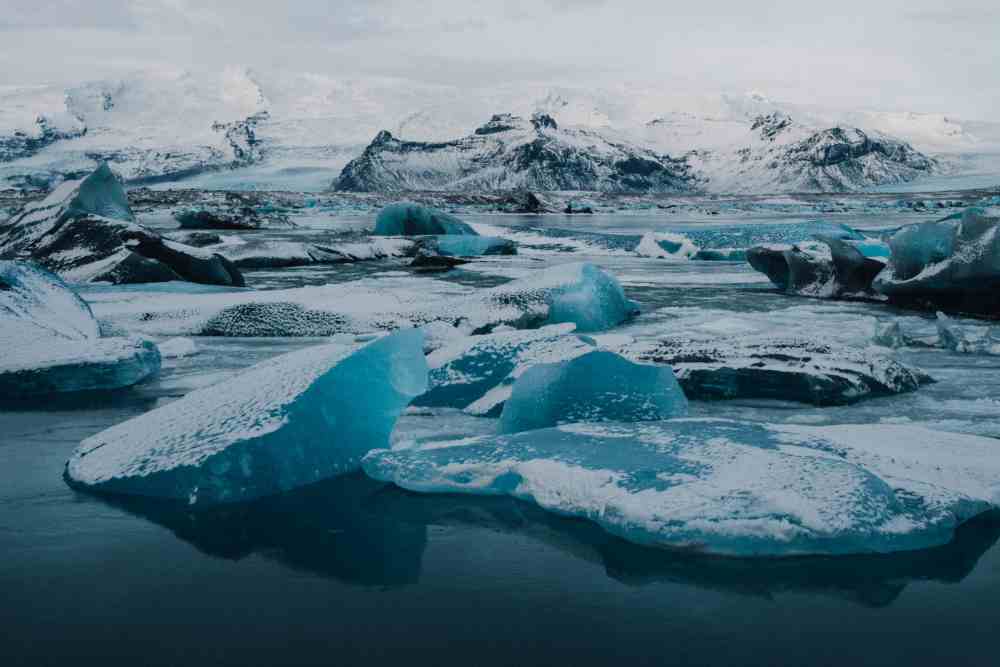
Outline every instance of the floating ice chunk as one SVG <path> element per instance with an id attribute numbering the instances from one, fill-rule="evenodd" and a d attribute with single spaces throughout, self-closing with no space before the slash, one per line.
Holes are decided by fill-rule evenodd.
<path id="1" fill-rule="evenodd" d="M 463 235 L 451 234 L 453 235 L 439 235 L 421 240 L 420 247 L 426 251 L 449 257 L 471 257 L 497 255 L 517 255 L 517 244 L 513 240 L 499 237 Z"/>
<path id="2" fill-rule="evenodd" d="M 928 222 L 903 228 L 890 239 L 891 255 L 887 268 L 874 281 L 874 288 L 893 302 L 903 305 L 928 306 L 985 315 L 1000 314 L 1000 209 L 968 208 L 959 216 L 951 216 L 935 222 Z"/>
<path id="3" fill-rule="evenodd" d="M 665 259 L 685 260 L 694 258 L 699 250 L 688 238 L 682 235 L 668 232 L 648 232 L 641 239 L 635 251 L 640 256 Z"/>
<path id="4" fill-rule="evenodd" d="M 66 478 L 73 484 L 106 493 L 153 496 L 206 504 L 242 501 L 278 493 L 357 469 L 362 456 L 372 448 L 387 446 L 396 419 L 411 399 L 425 391 L 427 369 L 422 350 L 422 332 L 411 329 L 387 336 L 359 348 L 336 343 L 307 348 L 265 361 L 221 385 L 205 388 L 84 440 L 66 464 Z"/>
<path id="5" fill-rule="evenodd" d="M 686 416 L 688 409 L 687 400 L 669 367 L 634 363 L 610 351 L 595 350 L 562 362 L 536 365 L 527 369 L 515 383 L 509 399 L 505 403 L 500 419 L 500 432 L 507 433 L 536 429 L 572 422 L 660 420 Z"/>
<path id="6" fill-rule="evenodd" d="M 491 289 L 475 290 L 453 283 L 406 275 L 405 281 L 390 284 L 386 278 L 284 290 L 254 291 L 219 290 L 214 292 L 175 290 L 126 291 L 95 295 L 92 305 L 99 319 L 109 330 L 135 332 L 163 336 L 194 335 L 248 336 L 327 336 L 340 333 L 367 333 L 444 322 L 478 333 L 488 333 L 502 324 L 524 329 L 565 322 L 575 323 L 578 331 L 593 331 L 613 327 L 638 314 L 638 306 L 626 298 L 618 280 L 591 264 L 578 263 L 555 266 Z"/>
<path id="7" fill-rule="evenodd" d="M 411 202 L 404 202 L 387 205 L 377 215 L 374 235 L 391 236 L 454 235 L 478 235 L 474 229 L 453 215 L 435 209 Z"/>
<path id="8" fill-rule="evenodd" d="M 305 242 L 272 240 L 255 240 L 243 243 L 233 243 L 211 248 L 240 268 L 274 268 L 323 264 L 340 264 L 402 256 L 407 252 L 412 251 L 412 241 L 405 239 L 394 239 L 376 238 L 369 242 L 359 242 L 323 245 Z"/>
<path id="9" fill-rule="evenodd" d="M 178 358 L 192 356 L 198 353 L 197 344 L 192 339 L 183 337 L 176 337 L 157 344 L 162 358 Z"/>
<path id="10" fill-rule="evenodd" d="M 428 356 L 430 388 L 428 392 L 414 401 L 415 405 L 423 406 L 465 408 L 473 414 L 495 417 L 499 415 L 504 403 L 509 396 L 514 382 L 530 367 L 537 364 L 564 360 L 595 350 L 593 342 L 572 333 L 575 328 L 574 324 L 559 324 L 526 331 L 514 330 L 460 339 L 437 350 Z"/>
<path id="11" fill-rule="evenodd" d="M 948 543 L 959 524 L 1000 504 L 1000 459 L 994 439 L 924 430 L 913 426 L 867 425 L 822 427 L 744 423 L 721 420 L 682 419 L 634 424 L 576 424 L 509 435 L 482 437 L 462 444 L 430 443 L 418 449 L 372 451 L 362 462 L 367 475 L 417 492 L 510 495 L 557 513 L 589 519 L 615 535 L 640 544 L 684 548 L 734 556 L 780 556 L 800 554 L 847 554 L 921 549 Z"/>
<path id="12" fill-rule="evenodd" d="M 823 298 L 838 298 L 846 296 L 867 296 L 872 294 L 872 282 L 885 266 L 883 261 L 865 256 L 858 248 L 843 240 L 835 237 L 817 236 L 818 242 L 802 243 L 791 246 L 756 246 L 749 249 L 746 254 L 747 261 L 755 269 L 765 274 L 777 287 L 790 293 Z"/>
<path id="13" fill-rule="evenodd" d="M 156 373 L 160 367 L 160 356 L 155 345 L 148 341 L 125 338 L 99 338 L 99 327 L 88 306 L 57 276 L 31 263 L 0 260 L 0 397 L 17 399 L 57 393 L 113 389 L 130 386 Z"/>
<path id="14" fill-rule="evenodd" d="M 702 248 L 698 250 L 692 259 L 702 261 L 723 261 L 744 262 L 747 258 L 747 253 L 746 249 L 736 248 L 729 248 L 707 249 Z"/>
<path id="15" fill-rule="evenodd" d="M 154 375 L 160 370 L 161 357 L 156 345 L 143 338 L 97 338 L 80 341 L 60 338 L 49 338 L 23 345 L 13 350 L 0 352 L 0 397 L 20 399 L 62 393 L 111 390 L 132 386 Z"/>
<path id="16" fill-rule="evenodd" d="M 648 363 L 662 363 L 672 367 L 685 394 L 692 399 L 774 399 L 824 405 L 848 404 L 864 399 L 913 391 L 932 380 L 926 373 L 871 350 L 860 350 L 808 339 L 785 338 L 769 336 L 745 336 L 706 340 L 672 337 L 637 342 L 619 349 L 624 356 Z"/>
<path id="17" fill-rule="evenodd" d="M 873 341 L 878 345 L 894 349 L 902 348 L 907 346 L 908 342 L 901 329 L 900 323 L 896 319 L 886 323 L 881 323 L 876 320 Z"/>

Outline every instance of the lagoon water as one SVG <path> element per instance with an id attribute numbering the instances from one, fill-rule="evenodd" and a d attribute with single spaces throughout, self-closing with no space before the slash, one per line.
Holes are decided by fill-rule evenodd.
<path id="1" fill-rule="evenodd" d="M 467 663 L 471 665 L 638 664 L 747 665 L 996 665 L 996 604 L 1000 597 L 1000 516 L 990 514 L 964 527 L 955 542 L 939 549 L 891 556 L 742 560 L 638 548 L 611 537 L 587 522 L 559 518 L 513 500 L 417 496 L 354 475 L 244 506 L 197 513 L 148 501 L 104 499 L 73 491 L 61 479 L 63 464 L 79 440 L 202 386 L 224 382 L 242 367 L 317 340 L 198 338 L 194 356 L 166 360 L 159 378 L 110 397 L 0 405 L 0 665 L 87 664 L 181 665 Z M 707 224 L 652 215 L 534 217 L 465 216 L 470 223 L 516 235 L 523 244 L 520 256 L 482 259 L 444 277 L 473 286 L 493 285 L 557 262 L 587 259 L 615 273 L 645 314 L 615 332 L 640 337 L 668 333 L 732 335 L 763 333 L 818 336 L 855 346 L 870 345 L 876 323 L 899 317 L 906 331 L 934 331 L 930 314 L 904 313 L 879 304 L 818 301 L 781 295 L 744 263 L 674 262 L 638 257 L 597 240 L 590 234 L 630 233 Z M 898 352 L 900 358 L 930 372 L 938 382 L 912 393 L 832 409 L 773 402 L 692 402 L 692 414 L 808 424 L 903 422 L 1000 438 L 1000 358 L 931 349 Z M 395 441 L 491 433 L 497 422 L 446 410 L 413 410 L 399 421 Z M 400 279 L 398 263 L 248 272 L 251 286 L 272 288 L 387 275 Z M 313 217 L 297 230 L 257 233 L 270 238 L 317 239 L 370 224 L 370 217 Z M 874 216 L 846 221 L 864 228 L 895 223 Z M 569 235 L 546 234 L 538 228 L 570 229 Z M 982 322 L 959 319 L 959 326 L 982 327 Z M 756 221 L 787 225 L 793 218 Z"/>

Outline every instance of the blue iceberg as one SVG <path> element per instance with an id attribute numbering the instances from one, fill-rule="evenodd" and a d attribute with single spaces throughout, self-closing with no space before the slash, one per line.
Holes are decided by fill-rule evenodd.
<path id="1" fill-rule="evenodd" d="M 133 385 L 157 373 L 161 362 L 159 351 L 152 342 L 136 338 L 100 338 L 98 324 L 86 303 L 57 276 L 31 263 L 15 261 L 0 261 L 0 398 L 21 399 L 61 393 L 116 389 Z"/>
<path id="2" fill-rule="evenodd" d="M 435 209 L 411 202 L 402 202 L 388 205 L 381 210 L 376 219 L 374 235 L 391 236 L 451 235 L 478 235 L 474 229 L 453 215 Z"/>
<path id="3" fill-rule="evenodd" d="M 426 391 L 427 369 L 422 349 L 423 334 L 411 328 L 379 339 L 362 347 L 334 343 L 307 348 L 264 361 L 223 384 L 195 391 L 172 403 L 115 426 L 83 441 L 66 464 L 66 478 L 70 484 L 103 493 L 149 496 L 202 504 L 238 502 L 275 494 L 358 469 L 362 456 L 371 449 L 386 446 L 398 416 L 414 397 Z"/>
<path id="4" fill-rule="evenodd" d="M 568 359 L 595 350 L 595 344 L 590 338 L 573 334 L 575 327 L 571 324 L 560 324 L 524 331 L 516 330 L 463 338 L 446 345 L 428 355 L 430 389 L 427 393 L 415 400 L 414 404 L 424 406 L 461 408 L 472 414 L 483 416 L 498 417 L 516 379 L 533 365 Z"/>
<path id="5" fill-rule="evenodd" d="M 628 299 L 618 281 L 611 275 L 589 263 L 559 265 L 540 273 L 537 277 L 539 288 L 548 282 L 561 281 L 561 285 L 555 286 L 545 295 L 548 308 L 546 323 L 551 324 L 569 322 L 576 324 L 577 331 L 584 332 L 602 331 L 616 326 L 638 314 L 640 310 L 638 304 Z M 531 292 L 532 278 L 526 278 L 495 289 L 500 293 L 516 286 L 525 292 Z"/>
<path id="6" fill-rule="evenodd" d="M 761 424 L 709 419 L 681 419 L 633 424 L 576 424 L 454 443 L 428 443 L 418 449 L 372 451 L 361 463 L 368 476 L 417 492 L 513 496 L 559 514 L 591 520 L 613 534 L 636 543 L 735 556 L 783 556 L 805 554 L 852 554 L 922 549 L 948 543 L 961 523 L 1000 504 L 1000 467 L 995 440 L 900 425 L 852 425 L 825 427 Z"/>
<path id="7" fill-rule="evenodd" d="M 452 235 L 440 235 L 433 237 L 433 241 L 427 244 L 439 255 L 454 257 L 472 257 L 496 255 L 517 255 L 517 245 L 513 240 L 497 237 L 458 235 Z"/>
<path id="8" fill-rule="evenodd" d="M 687 416 L 688 402 L 670 367 L 635 363 L 609 351 L 595 350 L 566 361 L 532 366 L 515 382 L 510 398 L 506 401 L 500 419 L 500 433 L 509 433 L 544 428 L 564 423 L 606 421 L 651 421 Z"/>
<path id="9" fill-rule="evenodd" d="M 990 316 L 1000 315 L 1000 209 L 987 209 L 972 207 L 960 214 L 903 228 L 890 238 L 891 255 L 886 269 L 874 282 L 874 289 L 899 305 L 937 308 Z"/>

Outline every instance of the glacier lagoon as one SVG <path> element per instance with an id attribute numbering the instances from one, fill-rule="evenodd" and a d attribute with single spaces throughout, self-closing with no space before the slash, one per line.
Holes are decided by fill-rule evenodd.
<path id="1" fill-rule="evenodd" d="M 104 639 L 114 647 L 114 660 L 172 664 L 211 645 L 223 662 L 282 662 L 290 636 L 314 647 L 300 661 L 397 662 L 421 653 L 479 664 L 509 664 L 529 647 L 536 661 L 594 663 L 679 653 L 689 662 L 744 663 L 748 650 L 768 664 L 807 664 L 822 650 L 829 663 L 978 663 L 993 655 L 993 620 L 982 612 L 1000 599 L 1000 519 L 988 514 L 962 527 L 951 544 L 906 554 L 744 561 L 646 549 L 618 540 L 590 523 L 559 517 L 513 499 L 415 495 L 353 474 L 253 503 L 201 513 L 149 500 L 100 498 L 73 492 L 59 478 L 66 459 L 79 442 L 113 425 L 235 376 L 256 362 L 323 342 L 317 339 L 196 337 L 197 354 L 165 358 L 159 376 L 126 392 L 51 401 L 41 408 L 19 404 L 2 406 L 0 526 L 8 552 L 0 567 L 0 584 L 9 595 L 2 608 L 8 639 L 18 655 L 27 655 L 57 627 L 64 640 L 49 650 L 87 659 Z M 404 294 L 448 284 L 458 293 L 497 286 L 555 264 L 587 260 L 615 275 L 643 313 L 611 331 L 587 333 L 599 344 L 670 334 L 700 337 L 781 334 L 814 337 L 857 348 L 872 345 L 877 326 L 895 321 L 910 338 L 932 337 L 938 329 L 934 316 L 875 303 L 822 301 L 784 295 L 743 262 L 670 261 L 616 248 L 605 237 L 745 222 L 743 218 L 682 221 L 657 215 L 531 216 L 461 215 L 483 236 L 506 236 L 518 241 L 518 256 L 485 257 L 433 278 L 413 274 L 393 259 L 346 265 L 247 270 L 251 287 L 286 288 L 362 279 Z M 911 393 L 829 408 L 771 401 L 690 401 L 691 416 L 809 426 L 886 423 L 1000 438 L 1000 357 L 911 345 L 894 351 L 900 360 L 923 369 L 938 381 Z M 401 416 L 392 438 L 398 447 L 492 435 L 497 423 L 450 408 L 416 407 Z M 254 238 L 313 242 L 370 228 L 374 215 L 317 215 L 302 215 L 297 229 L 254 232 Z M 81 291 L 97 315 L 129 296 L 141 302 L 144 289 L 91 286 Z M 851 217 L 852 227 L 884 228 L 888 215 Z M 976 334 L 991 324 L 956 317 L 954 325 Z M 954 641 L 911 629 L 937 623 Z M 145 290 L 205 292 L 209 288 L 165 286 Z M 848 640 L 829 645 L 831 626 Z M 781 225 L 797 219 L 777 216 L 764 223 Z M 163 642 L 162 626 L 170 624 L 170 641 Z"/>

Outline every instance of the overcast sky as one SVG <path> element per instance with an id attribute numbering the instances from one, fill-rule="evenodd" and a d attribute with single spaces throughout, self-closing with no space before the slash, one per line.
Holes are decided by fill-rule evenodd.
<path id="1" fill-rule="evenodd" d="M 237 65 L 268 71 L 305 71 L 349 78 L 383 74 L 433 83 L 476 85 L 525 81 L 578 85 L 601 85 L 620 82 L 655 85 L 687 93 L 760 91 L 783 101 L 841 107 L 947 112 L 969 119 L 1000 120 L 1000 4 L 995 0 L 839 0 L 835 2 L 714 0 L 685 1 L 503 0 L 343 0 L 339 1 L 170 0 L 3 0 L 0 18 L 0 84 L 63 83 L 121 75 L 144 68 L 168 66 L 195 70 Z"/>

